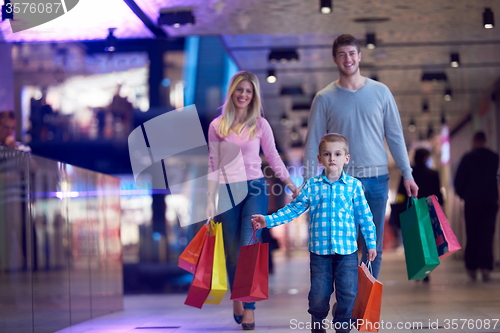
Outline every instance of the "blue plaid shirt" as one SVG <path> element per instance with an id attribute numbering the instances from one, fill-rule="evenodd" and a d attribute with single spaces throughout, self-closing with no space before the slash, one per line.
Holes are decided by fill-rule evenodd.
<path id="1" fill-rule="evenodd" d="M 298 197 L 289 204 L 272 215 L 265 216 L 267 227 L 271 228 L 290 222 L 310 208 L 309 243 L 308 250 L 319 255 L 329 255 L 336 254 L 347 255 L 357 251 L 358 224 L 365 239 L 368 249 L 376 249 L 376 234 L 371 211 L 367 203 L 362 186 L 360 181 L 342 172 L 342 176 L 332 184 L 323 173 L 306 181 Z"/>

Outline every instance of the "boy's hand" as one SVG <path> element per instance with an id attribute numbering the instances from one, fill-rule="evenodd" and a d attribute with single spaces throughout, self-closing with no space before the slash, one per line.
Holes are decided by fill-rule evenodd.
<path id="1" fill-rule="evenodd" d="M 257 214 L 256 215 L 252 215 L 253 218 L 251 219 L 253 228 L 256 230 L 267 227 L 266 226 L 266 221 L 263 215 Z"/>
<path id="2" fill-rule="evenodd" d="M 370 249 L 368 250 L 367 259 L 370 261 L 374 261 L 375 257 L 376 259 L 377 253 L 376 249 Z"/>

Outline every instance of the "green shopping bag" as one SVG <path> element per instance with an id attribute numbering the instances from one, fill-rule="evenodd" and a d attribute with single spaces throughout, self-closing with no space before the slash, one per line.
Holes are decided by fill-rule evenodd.
<path id="1" fill-rule="evenodd" d="M 407 210 L 400 214 L 401 228 L 405 253 L 405 257 L 408 277 L 409 280 L 418 280 L 423 279 L 435 268 L 440 264 L 438 253 L 426 200 L 426 198 L 417 199 L 410 196 Z"/>

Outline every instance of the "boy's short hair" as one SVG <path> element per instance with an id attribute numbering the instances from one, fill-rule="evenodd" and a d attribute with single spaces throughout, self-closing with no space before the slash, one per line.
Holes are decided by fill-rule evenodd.
<path id="1" fill-rule="evenodd" d="M 346 138 L 340 134 L 336 133 L 331 133 L 324 135 L 319 142 L 318 151 L 321 155 L 321 148 L 323 143 L 328 142 L 340 142 L 344 143 L 345 147 L 345 151 L 346 155 L 349 154 L 349 143 L 347 139 L 348 138 Z"/>
<path id="2" fill-rule="evenodd" d="M 360 50 L 360 46 L 358 40 L 353 36 L 349 34 L 342 34 L 335 39 L 333 43 L 332 49 L 332 53 L 333 57 L 336 57 L 336 55 L 338 48 L 342 46 L 346 46 L 350 45 L 355 46 L 359 54 Z"/>

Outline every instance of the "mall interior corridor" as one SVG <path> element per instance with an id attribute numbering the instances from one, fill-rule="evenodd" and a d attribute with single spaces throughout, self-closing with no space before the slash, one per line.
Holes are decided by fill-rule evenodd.
<path id="1" fill-rule="evenodd" d="M 493 273 L 491 281 L 483 282 L 480 278 L 475 282 L 470 281 L 464 270 L 462 260 L 450 257 L 445 258 L 431 274 L 429 283 L 407 280 L 403 251 L 385 252 L 380 280 L 383 284 L 383 295 L 381 319 L 383 323 L 379 332 L 431 332 L 435 333 L 454 332 L 500 332 L 500 273 L 497 268 Z M 110 333 L 143 332 L 153 333 L 168 332 L 233 332 L 242 330 L 241 326 L 236 324 L 232 318 L 232 305 L 228 293 L 220 305 L 205 305 L 202 310 L 184 305 L 186 294 L 164 294 L 162 295 L 126 295 L 124 299 L 124 311 L 102 316 L 59 331 L 57 333 Z M 307 295 L 309 287 L 309 277 L 308 256 L 303 252 L 296 252 L 292 259 L 277 255 L 275 262 L 275 272 L 270 278 L 270 299 L 257 303 L 255 332 L 311 332 L 304 328 L 310 319 L 307 310 Z"/>

